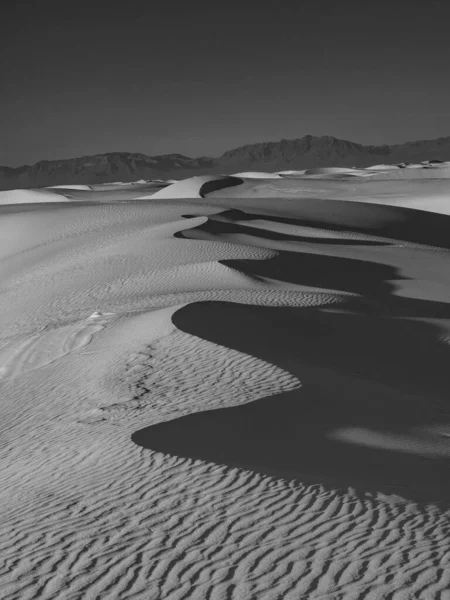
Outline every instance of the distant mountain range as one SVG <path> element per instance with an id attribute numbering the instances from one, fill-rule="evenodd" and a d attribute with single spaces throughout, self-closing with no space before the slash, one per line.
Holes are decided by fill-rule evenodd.
<path id="1" fill-rule="evenodd" d="M 130 181 L 189 177 L 194 175 L 218 173 L 229 174 L 242 171 L 279 171 L 331 166 L 347 166 L 362 167 L 380 163 L 420 162 L 426 160 L 450 160 L 450 137 L 412 142 L 394 145 L 368 146 L 328 136 L 319 137 L 308 135 L 298 139 L 250 144 L 228 151 L 218 158 L 191 158 L 178 154 L 151 156 L 139 153 L 117 152 L 61 160 L 41 161 L 31 166 L 9 167 L 0 167 L 0 189 L 29 188 L 68 184 L 91 184 L 118 181 Z"/>

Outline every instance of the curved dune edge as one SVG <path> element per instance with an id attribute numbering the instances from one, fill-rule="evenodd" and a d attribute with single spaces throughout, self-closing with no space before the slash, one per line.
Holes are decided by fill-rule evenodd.
<path id="1" fill-rule="evenodd" d="M 151 198 L 156 200 L 163 199 L 190 198 L 202 198 L 215 191 L 242 184 L 243 180 L 237 177 L 229 176 L 214 176 L 198 176 L 182 180 L 172 184 L 150 196 L 142 196 L 136 199 L 141 200 Z"/>
<path id="2" fill-rule="evenodd" d="M 308 237 L 314 235 L 325 238 L 344 238 L 372 242 L 426 246 L 430 248 L 450 249 L 448 230 L 450 226 L 450 215 L 395 206 L 372 203 L 365 203 L 304 198 L 295 203 L 280 200 L 273 202 L 271 198 L 256 198 L 244 196 L 240 198 L 227 198 L 221 206 L 228 205 L 230 210 L 222 210 L 208 216 L 208 220 L 236 222 L 235 232 L 239 231 L 239 225 L 255 228 L 277 230 L 282 234 Z"/>
<path id="3" fill-rule="evenodd" d="M 300 176 L 284 176 L 279 179 L 269 180 L 244 179 L 242 185 L 235 188 L 217 190 L 211 194 L 210 198 L 240 199 L 242 201 L 250 197 L 256 201 L 263 198 L 272 199 L 274 208 L 276 199 L 289 199 L 298 202 L 299 206 L 304 202 L 314 200 L 353 203 L 358 206 L 367 204 L 418 210 L 450 215 L 450 204 L 449 183 L 450 169 L 444 170 L 447 176 L 442 178 L 432 168 L 433 177 L 403 177 L 405 170 L 399 169 L 393 178 L 385 172 L 374 172 L 376 176 L 351 176 L 342 178 L 342 174 Z M 337 207 L 332 211 L 338 213 L 341 208 Z M 413 174 L 418 170 L 411 170 Z"/>

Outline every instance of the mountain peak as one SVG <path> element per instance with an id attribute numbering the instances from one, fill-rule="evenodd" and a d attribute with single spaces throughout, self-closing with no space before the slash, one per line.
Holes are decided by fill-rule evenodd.
<path id="1" fill-rule="evenodd" d="M 0 189 L 28 188 L 56 185 L 102 183 L 114 181 L 134 181 L 141 179 L 183 178 L 198 174 L 219 173 L 226 174 L 244 170 L 261 171 L 273 171 L 333 166 L 368 166 L 378 163 L 420 162 L 426 160 L 450 160 L 450 137 L 443 137 L 433 140 L 422 140 L 393 145 L 364 145 L 330 136 L 316 136 L 308 134 L 300 138 L 286 139 L 248 144 L 228 151 L 217 158 L 204 157 L 192 158 L 178 153 L 150 156 L 141 153 L 119 152 L 100 154 L 60 160 L 43 160 L 31 166 L 11 167 L 0 167 Z"/>

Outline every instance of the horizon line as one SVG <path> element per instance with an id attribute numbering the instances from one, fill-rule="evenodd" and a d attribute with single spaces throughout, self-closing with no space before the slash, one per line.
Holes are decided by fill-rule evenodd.
<path id="1" fill-rule="evenodd" d="M 142 152 L 114 151 L 101 152 L 78 156 L 72 156 L 68 158 L 42 159 L 30 164 L 25 163 L 16 166 L 4 165 L 0 165 L 0 168 L 17 169 L 28 167 L 32 167 L 42 163 L 59 161 L 78 160 L 84 158 L 90 158 L 115 154 L 129 154 L 142 155 L 151 158 L 162 158 L 172 156 L 179 156 L 190 160 L 209 159 L 219 159 L 227 153 L 245 147 L 285 141 L 291 142 L 307 138 L 330 138 L 359 145 L 366 147 L 388 147 L 399 146 L 410 143 L 427 142 L 436 141 L 450 138 L 450 136 L 441 136 L 437 138 L 416 139 L 390 144 L 367 144 L 346 139 L 330 135 L 320 135 L 307 134 L 297 138 L 280 138 L 276 140 L 269 140 L 261 142 L 252 142 L 231 148 L 224 151 L 220 156 L 190 156 L 182 154 L 178 152 L 171 152 L 163 154 L 147 154 Z"/>

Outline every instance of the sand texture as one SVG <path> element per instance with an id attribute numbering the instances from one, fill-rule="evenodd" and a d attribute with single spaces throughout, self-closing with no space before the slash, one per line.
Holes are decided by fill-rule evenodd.
<path id="1" fill-rule="evenodd" d="M 409 600 L 450 600 L 450 235 L 450 170 L 447 164 L 375 166 L 371 169 L 327 168 L 269 173 L 242 172 L 232 176 L 201 176 L 184 180 L 66 186 L 0 192 L 0 598 L 7 600 Z"/>

